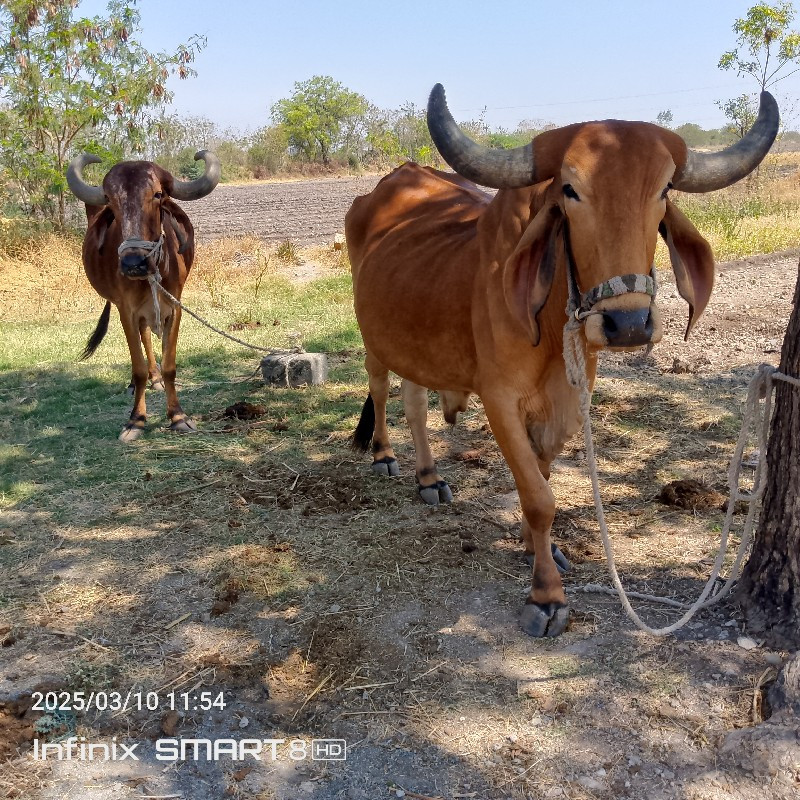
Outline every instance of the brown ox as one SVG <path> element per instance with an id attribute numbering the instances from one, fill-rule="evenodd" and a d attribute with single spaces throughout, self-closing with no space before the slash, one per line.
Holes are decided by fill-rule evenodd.
<path id="1" fill-rule="evenodd" d="M 220 180 L 220 163 L 210 151 L 199 151 L 194 157 L 205 161 L 205 175 L 191 182 L 180 181 L 156 164 L 145 161 L 129 161 L 116 164 L 105 176 L 101 188 L 89 185 L 82 179 L 82 170 L 87 164 L 101 161 L 96 155 L 84 154 L 72 159 L 67 172 L 68 184 L 73 193 L 86 204 L 88 226 L 83 245 L 83 263 L 91 286 L 107 301 L 97 326 L 87 343 L 81 359 L 91 356 L 107 332 L 111 303 L 118 309 L 131 356 L 134 403 L 130 418 L 118 438 L 129 443 L 140 437 L 146 422 L 145 389 L 149 378 L 153 389 L 165 389 L 170 429 L 177 432 L 193 432 L 197 428 L 180 406 L 175 387 L 176 367 L 176 349 L 181 313 L 180 308 L 174 308 L 160 295 L 157 314 L 151 281 L 157 279 L 166 290 L 179 299 L 194 258 L 194 233 L 192 224 L 184 211 L 173 199 L 194 200 L 209 194 Z M 151 338 L 152 331 L 162 332 L 162 363 L 160 372 L 154 356 Z"/>
<path id="2" fill-rule="evenodd" d="M 435 86 L 428 105 L 428 122 L 434 141 L 455 175 L 407 163 L 383 179 L 371 194 L 356 199 L 346 217 L 346 235 L 352 266 L 356 314 L 366 347 L 369 393 L 352 445 L 365 451 L 372 439 L 375 472 L 397 475 L 397 464 L 387 435 L 386 412 L 390 370 L 403 378 L 401 393 L 416 452 L 416 475 L 422 498 L 432 504 L 453 496 L 436 469 L 426 436 L 427 389 L 439 390 L 445 418 L 452 423 L 472 392 L 479 395 L 498 444 L 513 473 L 524 517 L 521 532 L 527 554 L 533 556 L 532 587 L 520 621 L 528 634 L 556 636 L 566 628 L 569 614 L 559 568 L 567 565 L 549 538 L 556 505 L 548 482 L 551 463 L 580 425 L 578 393 L 567 382 L 562 344 L 567 302 L 581 320 L 589 386 L 594 382 L 598 350 L 630 348 L 659 342 L 662 333 L 651 270 L 659 232 L 666 241 L 679 292 L 690 306 L 687 334 L 710 299 L 715 269 L 710 246 L 667 196 L 670 189 L 700 193 L 725 187 L 752 171 L 768 151 L 778 129 L 778 109 L 772 96 L 763 92 L 758 120 L 743 140 L 719 154 L 690 152 L 680 137 L 653 124 L 612 120 L 571 125 L 538 135 L 531 144 L 513 151 L 487 150 L 460 132 L 447 108 L 442 87 Z M 469 181 L 501 189 L 492 200 Z"/>

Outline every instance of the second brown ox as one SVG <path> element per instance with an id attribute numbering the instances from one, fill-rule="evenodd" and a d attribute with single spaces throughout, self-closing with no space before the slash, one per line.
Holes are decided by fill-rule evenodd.
<path id="1" fill-rule="evenodd" d="M 461 133 L 447 109 L 442 85 L 435 86 L 428 104 L 428 122 L 434 141 L 455 175 L 407 163 L 383 179 L 371 194 L 356 199 L 346 217 L 346 236 L 352 265 L 356 314 L 366 347 L 369 394 L 352 444 L 365 451 L 372 440 L 374 471 L 394 476 L 398 470 L 385 422 L 390 370 L 403 378 L 401 393 L 416 452 L 416 474 L 422 498 L 429 503 L 451 500 L 451 491 L 436 470 L 426 433 L 427 389 L 439 390 L 445 418 L 452 423 L 472 392 L 480 396 L 493 433 L 513 474 L 523 510 L 522 535 L 527 553 L 534 556 L 532 587 L 520 620 L 524 631 L 535 636 L 556 636 L 567 627 L 569 612 L 560 574 L 563 558 L 549 539 L 556 504 L 548 482 L 551 463 L 580 425 L 578 392 L 567 382 L 562 340 L 567 308 L 582 321 L 582 339 L 587 351 L 587 381 L 593 386 L 598 350 L 630 348 L 659 342 L 662 334 L 652 267 L 659 232 L 667 244 L 678 290 L 689 305 L 687 335 L 707 304 L 715 281 L 711 247 L 668 197 L 668 191 L 707 192 L 729 185 L 749 174 L 766 155 L 778 130 L 778 107 L 770 94 L 762 92 L 759 118 L 744 139 L 719 154 L 691 152 L 679 136 L 654 124 L 613 120 L 572 125 L 538 135 L 531 144 L 511 151 L 487 150 Z M 500 189 L 493 200 L 470 181 Z"/>
<path id="2" fill-rule="evenodd" d="M 175 386 L 177 341 L 182 309 L 165 302 L 156 302 L 151 280 L 156 280 L 171 294 L 179 300 L 194 257 L 194 230 L 188 216 L 174 200 L 196 200 L 210 193 L 220 179 L 220 162 L 212 152 L 203 150 L 194 155 L 196 160 L 204 159 L 205 174 L 191 182 L 180 181 L 158 165 L 147 161 L 127 161 L 115 164 L 103 179 L 102 188 L 87 184 L 81 175 L 85 165 L 101 161 L 96 155 L 82 154 L 72 160 L 67 171 L 68 184 L 73 193 L 86 204 L 88 224 L 82 251 L 84 268 L 92 287 L 107 301 L 99 321 L 84 350 L 82 358 L 86 358 L 94 352 L 107 332 L 111 305 L 117 307 L 131 357 L 134 402 L 130 417 L 118 438 L 129 443 L 140 436 L 146 424 L 145 390 L 149 379 L 154 389 L 165 389 L 170 430 L 183 433 L 196 431 L 194 424 L 181 408 Z M 151 333 L 162 332 L 162 363 L 160 372 L 154 356 Z"/>

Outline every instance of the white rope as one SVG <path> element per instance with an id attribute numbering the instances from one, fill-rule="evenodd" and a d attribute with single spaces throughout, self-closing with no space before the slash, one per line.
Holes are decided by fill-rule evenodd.
<path id="1" fill-rule="evenodd" d="M 588 470 L 590 474 L 594 499 L 602 540 L 613 584 L 627 614 L 638 628 L 653 635 L 662 636 L 676 631 L 690 621 L 697 611 L 715 604 L 727 595 L 738 577 L 742 562 L 750 544 L 758 507 L 766 485 L 766 456 L 774 378 L 800 387 L 800 380 L 779 372 L 769 365 L 762 364 L 749 384 L 747 400 L 741 432 L 728 473 L 729 501 L 718 554 L 715 560 L 710 577 L 699 597 L 679 620 L 668 626 L 655 629 L 643 622 L 633 609 L 618 574 L 600 494 L 590 416 L 591 396 L 588 386 L 584 348 L 579 320 L 570 319 L 564 327 L 564 353 L 568 382 L 580 393 L 580 411 L 583 418 Z M 729 577 L 719 592 L 707 599 L 718 579 L 727 548 L 736 501 L 744 501 L 749 505 L 739 548 Z M 749 493 L 740 492 L 739 483 L 744 449 L 747 443 L 751 424 L 755 426 L 759 449 L 759 457 L 753 481 L 753 490 Z M 671 605 L 678 605 L 674 600 L 630 593 L 630 595 Z M 762 416 L 759 401 L 761 397 L 765 402 Z M 587 586 L 583 591 L 592 591 Z M 678 604 L 686 609 L 687 604 Z"/>
<path id="2" fill-rule="evenodd" d="M 226 332 L 221 330 L 210 323 L 188 308 L 164 288 L 157 279 L 153 280 L 151 275 L 151 286 L 157 287 L 168 299 L 173 305 L 180 308 L 201 323 L 213 331 L 226 338 L 253 350 L 262 352 L 272 355 L 295 355 L 302 352 L 301 348 L 296 348 L 292 350 L 272 349 L 261 347 L 247 342 L 231 335 Z M 288 370 L 289 364 L 286 368 L 287 376 L 287 386 L 288 384 Z"/>
<path id="3" fill-rule="evenodd" d="M 158 295 L 157 287 L 160 287 L 161 276 L 159 271 L 157 273 L 148 275 L 148 280 L 151 289 L 153 301 L 155 323 L 154 332 L 157 337 L 161 338 L 162 334 L 162 330 L 160 306 Z"/>

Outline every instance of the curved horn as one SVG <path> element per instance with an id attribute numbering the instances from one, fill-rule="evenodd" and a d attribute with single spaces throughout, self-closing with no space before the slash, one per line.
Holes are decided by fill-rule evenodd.
<path id="1" fill-rule="evenodd" d="M 509 150 L 487 148 L 474 142 L 459 129 L 447 106 L 443 86 L 437 83 L 432 90 L 428 101 L 427 122 L 431 136 L 444 160 L 460 175 L 482 185 L 495 188 L 514 188 L 535 184 L 533 145 L 529 144 Z"/>
<path id="2" fill-rule="evenodd" d="M 174 179 L 171 195 L 175 199 L 187 201 L 199 199 L 209 194 L 216 186 L 220 180 L 221 170 L 220 162 L 214 153 L 208 150 L 199 150 L 194 157 L 196 161 L 201 159 L 205 160 L 205 171 L 203 176 L 192 181 L 186 182 Z"/>
<path id="3" fill-rule="evenodd" d="M 720 189 L 739 181 L 755 169 L 767 154 L 775 139 L 778 131 L 780 118 L 778 106 L 773 96 L 768 91 L 761 91 L 759 113 L 754 124 L 741 140 L 729 147 L 717 153 L 701 153 L 689 150 L 686 164 L 676 172 L 673 183 L 675 189 L 686 192 L 706 192 Z"/>
<path id="4" fill-rule="evenodd" d="M 82 176 L 83 169 L 89 164 L 101 162 L 101 158 L 95 154 L 84 153 L 72 159 L 68 167 L 66 175 L 68 186 L 75 196 L 88 205 L 97 206 L 103 206 L 108 202 L 102 188 L 90 185 L 85 182 Z"/>

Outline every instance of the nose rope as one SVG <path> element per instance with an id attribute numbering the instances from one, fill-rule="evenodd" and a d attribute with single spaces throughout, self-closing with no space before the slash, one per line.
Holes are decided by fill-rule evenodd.
<path id="1" fill-rule="evenodd" d="M 580 322 L 587 317 L 601 312 L 593 309 L 594 305 L 602 300 L 630 293 L 647 294 L 651 299 L 651 305 L 655 298 L 658 287 L 654 262 L 651 266 L 650 275 L 636 273 L 614 276 L 584 293 L 580 292 L 577 281 L 575 264 L 570 243 L 569 226 L 565 220 L 563 230 L 563 239 L 567 268 L 568 298 L 566 313 L 569 318 Z"/>
<path id="2" fill-rule="evenodd" d="M 118 254 L 121 258 L 125 251 L 131 249 L 141 249 L 147 251 L 147 258 L 152 258 L 157 265 L 160 261 L 163 253 L 164 236 L 163 231 L 158 240 L 154 241 L 132 238 L 126 239 L 122 241 L 118 248 Z"/>
<path id="3" fill-rule="evenodd" d="M 598 302 L 605 299 L 623 295 L 629 293 L 637 293 L 649 295 L 653 300 L 657 293 L 657 284 L 654 265 L 650 275 L 638 274 L 628 274 L 615 276 L 584 293 L 581 297 L 579 305 L 572 313 L 576 320 L 581 320 L 590 315 L 600 313 L 591 309 Z"/>
<path id="4" fill-rule="evenodd" d="M 158 272 L 148 275 L 148 281 L 151 289 L 154 311 L 155 322 L 153 331 L 159 339 L 162 335 L 162 329 L 160 309 L 160 305 L 158 295 L 158 289 L 160 287 L 161 276 L 159 270 Z"/>
<path id="5" fill-rule="evenodd" d="M 123 240 L 118 249 L 118 254 L 121 258 L 128 249 L 140 249 L 146 251 L 148 259 L 152 259 L 156 267 L 156 271 L 147 276 L 152 295 L 154 312 L 154 324 L 153 331 L 159 339 L 162 335 L 162 327 L 157 285 L 161 280 L 161 275 L 159 267 L 164 254 L 163 246 L 164 242 L 164 236 L 163 231 L 158 240 L 154 241 L 132 238 Z"/>

